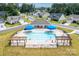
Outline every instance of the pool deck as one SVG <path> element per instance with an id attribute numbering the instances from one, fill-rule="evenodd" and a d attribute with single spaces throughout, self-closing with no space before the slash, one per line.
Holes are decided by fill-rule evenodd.
<path id="1" fill-rule="evenodd" d="M 37 40 L 28 40 L 26 33 L 26 32 L 30 31 L 35 32 L 42 32 L 51 31 L 48 29 L 34 29 L 32 30 L 23 30 L 18 32 L 14 35 L 12 40 L 11 41 L 11 46 L 24 46 L 26 48 L 57 48 L 58 44 L 60 46 L 64 45 L 62 46 L 70 46 L 70 42 L 69 37 L 68 39 L 66 32 L 65 34 L 62 30 L 54 29 L 56 30 L 51 30 L 56 36 L 56 37 L 50 40 L 49 39 L 47 40 L 42 41 L 41 39 L 41 41 Z M 37 39 L 38 39 L 38 38 L 37 37 Z"/>
<path id="2" fill-rule="evenodd" d="M 23 33 L 27 31 L 28 33 L 28 31 L 37 32 L 41 32 L 50 31 L 54 32 L 57 36 L 63 36 L 61 35 L 67 36 L 66 33 L 65 33 L 61 30 L 55 29 L 55 30 L 43 29 L 35 29 L 31 30 L 24 30 L 17 32 L 18 33 L 13 36 L 25 36 L 27 35 Z"/>
<path id="3" fill-rule="evenodd" d="M 25 36 L 27 35 L 23 33 L 25 32 L 28 31 L 26 32 L 30 31 L 34 32 L 38 32 L 43 31 L 41 32 L 50 31 L 47 29 L 35 29 L 31 30 L 24 30 L 17 32 L 18 33 L 13 36 Z"/>

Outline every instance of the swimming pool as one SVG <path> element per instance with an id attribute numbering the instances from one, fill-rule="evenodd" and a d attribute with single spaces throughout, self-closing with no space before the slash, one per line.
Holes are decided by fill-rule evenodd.
<path id="1" fill-rule="evenodd" d="M 56 39 L 54 34 L 51 32 L 50 33 L 48 32 L 38 31 L 34 31 L 36 32 L 27 33 L 27 35 L 26 35 L 28 40 L 34 40 L 38 42 L 45 42 L 47 40 L 52 40 Z"/>

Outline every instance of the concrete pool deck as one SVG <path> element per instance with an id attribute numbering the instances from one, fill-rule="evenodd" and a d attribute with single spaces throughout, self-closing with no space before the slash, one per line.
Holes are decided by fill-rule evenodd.
<path id="1" fill-rule="evenodd" d="M 34 32 L 38 32 L 43 31 L 41 32 L 49 31 L 51 30 L 45 29 L 34 29 L 32 30 L 24 30 L 17 32 L 18 33 L 13 36 L 26 36 L 25 32 L 31 31 Z"/>
<path id="2" fill-rule="evenodd" d="M 57 48 L 57 46 L 70 46 L 70 41 L 71 41 L 67 34 L 65 33 L 61 30 L 56 29 L 54 30 L 50 30 L 55 34 L 55 38 L 51 39 L 52 40 L 47 40 L 47 39 L 43 41 L 42 39 L 41 41 L 39 40 L 28 40 L 27 35 L 29 34 L 26 35 L 25 33 L 29 31 L 34 32 L 42 32 L 51 31 L 48 29 L 34 29 L 32 30 L 23 30 L 16 33 L 12 38 L 11 42 L 11 46 L 24 46 L 26 48 Z M 38 39 L 38 37 L 36 38 Z"/>
<path id="3" fill-rule="evenodd" d="M 25 32 L 31 31 L 34 32 L 42 32 L 51 31 L 57 35 L 58 36 L 63 36 L 61 35 L 67 36 L 66 33 L 65 33 L 61 30 L 55 29 L 55 30 L 43 29 L 35 29 L 31 30 L 24 30 L 17 32 L 18 33 L 13 36 L 26 36 Z"/>

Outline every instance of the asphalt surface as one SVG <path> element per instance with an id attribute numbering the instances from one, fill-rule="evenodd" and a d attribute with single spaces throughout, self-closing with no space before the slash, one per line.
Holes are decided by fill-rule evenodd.
<path id="1" fill-rule="evenodd" d="M 17 30 L 22 28 L 26 25 L 28 24 L 23 24 L 25 25 L 21 25 L 13 27 L 8 28 L 4 30 L 1 30 L 0 33 L 9 32 L 10 31 Z"/>
<path id="2" fill-rule="evenodd" d="M 23 28 L 25 25 L 28 25 L 26 24 L 22 25 L 21 25 L 14 27 L 8 28 L 4 30 L 0 31 L 0 33 L 5 33 L 3 32 L 11 31 Z M 58 27 L 66 28 L 72 30 L 79 30 L 79 28 L 73 27 L 74 26 L 69 26 L 61 24 L 51 24 L 53 25 L 60 26 Z"/>
<path id="3" fill-rule="evenodd" d="M 57 25 L 56 23 L 56 25 L 60 27 L 65 28 L 72 30 L 79 30 L 79 28 L 71 26 L 69 26 L 61 24 Z"/>

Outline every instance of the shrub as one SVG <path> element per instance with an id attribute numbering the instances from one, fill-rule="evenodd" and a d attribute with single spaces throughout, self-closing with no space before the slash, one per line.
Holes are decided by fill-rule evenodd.
<path id="1" fill-rule="evenodd" d="M 51 19 L 51 21 L 59 21 L 56 19 Z"/>
<path id="2" fill-rule="evenodd" d="M 76 21 L 71 22 L 74 23 L 76 23 Z"/>
<path id="3" fill-rule="evenodd" d="M 79 20 L 75 23 L 79 24 Z"/>
<path id="4" fill-rule="evenodd" d="M 63 24 L 67 22 L 66 20 L 60 20 L 59 22 Z"/>

